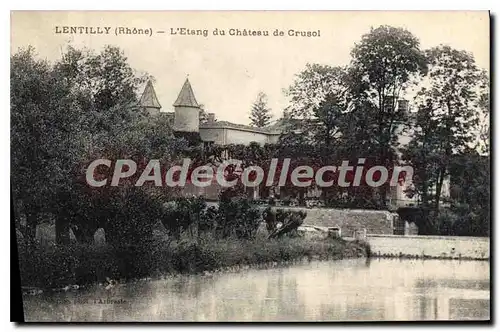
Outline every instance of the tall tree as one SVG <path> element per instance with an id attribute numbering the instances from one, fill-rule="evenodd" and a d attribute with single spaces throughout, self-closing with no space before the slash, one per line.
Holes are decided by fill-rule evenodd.
<path id="1" fill-rule="evenodd" d="M 443 183 L 450 174 L 450 166 L 455 155 L 464 153 L 470 146 L 477 134 L 478 116 L 478 101 L 480 97 L 478 93 L 478 85 L 481 81 L 481 72 L 477 67 L 472 55 L 464 51 L 459 51 L 447 46 L 439 46 L 426 51 L 430 65 L 429 72 L 416 98 L 418 109 L 415 134 L 403 157 L 410 161 L 417 173 L 415 180 L 415 189 L 421 195 L 423 206 L 431 205 L 435 217 L 439 212 Z"/>
<path id="2" fill-rule="evenodd" d="M 267 104 L 267 98 L 266 93 L 260 92 L 257 97 L 256 101 L 254 102 L 252 106 L 250 115 L 251 125 L 261 128 L 269 125 L 272 118 L 271 111 Z"/>
<path id="3" fill-rule="evenodd" d="M 426 58 L 419 48 L 419 40 L 406 29 L 388 26 L 381 26 L 372 30 L 363 36 L 360 42 L 356 44 L 351 53 L 352 59 L 350 74 L 351 91 L 355 94 L 358 100 L 362 100 L 372 104 L 371 107 L 357 110 L 370 120 L 370 125 L 365 128 L 371 132 L 372 142 L 377 148 L 382 159 L 386 158 L 392 148 L 397 145 L 397 127 L 408 120 L 407 115 L 402 109 L 396 107 L 398 101 L 403 95 L 414 77 L 426 72 Z"/>
<path id="4" fill-rule="evenodd" d="M 403 98 L 408 87 L 427 71 L 427 65 L 425 56 L 419 48 L 419 40 L 406 29 L 387 26 L 379 26 L 363 36 L 360 42 L 355 45 L 351 53 L 352 57 L 348 84 L 356 100 L 354 109 L 351 113 L 356 122 L 365 124 L 356 128 L 354 136 L 369 140 L 363 143 L 371 152 L 377 164 L 392 167 L 397 159 L 396 151 L 401 128 L 409 121 L 408 113 L 404 107 L 398 107 L 398 101 Z M 389 187 L 385 185 L 378 188 L 375 192 L 382 205 L 385 201 Z"/>
<path id="5" fill-rule="evenodd" d="M 292 133 L 300 129 L 304 138 L 308 138 L 310 143 L 318 143 L 317 140 L 327 143 L 331 143 L 334 138 L 338 136 L 339 132 L 339 124 L 338 122 L 340 115 L 348 109 L 348 88 L 345 82 L 346 76 L 346 72 L 345 68 L 316 64 L 307 64 L 305 69 L 297 75 L 296 79 L 286 91 L 286 95 L 290 98 L 290 106 L 284 111 L 285 133 Z"/>
<path id="6" fill-rule="evenodd" d="M 68 184 L 67 180 L 74 162 L 74 156 L 79 156 L 82 150 L 79 144 L 84 136 L 77 130 L 77 122 L 82 110 L 73 98 L 71 85 L 53 70 L 51 64 L 43 60 L 36 59 L 36 53 L 32 47 L 20 50 L 11 57 L 11 146 L 12 156 L 11 163 L 13 191 L 14 197 L 26 218 L 26 224 L 22 228 L 24 237 L 31 243 L 34 239 L 36 232 L 36 227 L 41 212 L 48 212 L 56 210 L 54 202 L 59 188 L 65 188 Z"/>

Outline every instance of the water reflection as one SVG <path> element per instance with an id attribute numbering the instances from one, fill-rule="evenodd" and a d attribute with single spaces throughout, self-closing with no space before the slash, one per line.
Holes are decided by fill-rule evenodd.
<path id="1" fill-rule="evenodd" d="M 25 312 L 27 321 L 265 321 L 410 320 L 489 319 L 490 312 L 489 275 L 489 263 L 476 261 L 397 260 L 346 260 L 335 262 L 312 262 L 286 267 L 263 270 L 253 270 L 209 276 L 180 276 L 164 280 L 144 281 L 122 285 L 109 291 L 99 286 L 72 293 L 46 294 L 25 297 Z"/>

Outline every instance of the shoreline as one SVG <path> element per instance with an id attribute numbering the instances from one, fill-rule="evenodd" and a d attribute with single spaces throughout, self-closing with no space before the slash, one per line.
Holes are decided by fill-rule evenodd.
<path id="1" fill-rule="evenodd" d="M 136 246 L 125 248 L 116 248 L 106 245 L 87 245 L 73 244 L 69 247 L 45 246 L 39 245 L 29 254 L 20 255 L 21 285 L 24 294 L 33 295 L 44 293 L 83 289 L 93 285 L 104 284 L 108 278 L 115 280 L 119 283 L 127 283 L 143 280 L 152 280 L 183 275 L 212 275 L 218 273 L 240 272 L 249 269 L 263 269 L 291 265 L 304 261 L 324 261 L 362 258 L 371 259 L 426 260 L 490 261 L 490 257 L 484 258 L 397 254 L 382 254 L 372 251 L 367 242 L 334 238 L 314 238 L 294 237 L 270 240 L 263 238 L 248 240 L 227 239 L 221 240 L 206 238 L 197 242 L 192 239 L 177 241 L 171 243 L 159 238 L 141 249 Z"/>
<path id="2" fill-rule="evenodd" d="M 491 259 L 463 258 L 420 256 L 404 255 L 400 256 L 388 255 L 376 255 L 356 257 L 344 257 L 340 258 L 328 257 L 322 257 L 318 255 L 310 257 L 306 256 L 295 259 L 276 262 L 260 263 L 244 265 L 236 265 L 228 266 L 214 270 L 207 270 L 200 272 L 174 272 L 158 275 L 152 275 L 147 277 L 137 278 L 133 278 L 117 283 L 120 285 L 124 285 L 147 281 L 151 281 L 166 280 L 172 278 L 186 277 L 195 276 L 210 277 L 221 274 L 238 273 L 251 269 L 258 270 L 263 270 L 291 266 L 306 262 L 315 262 L 336 261 L 356 259 L 377 260 L 407 260 L 434 261 L 438 260 L 451 261 L 478 261 L 489 262 Z M 41 294 L 52 294 L 73 291 L 83 290 L 97 286 L 104 286 L 103 283 L 87 283 L 89 284 L 78 285 L 77 289 L 69 287 L 69 289 L 61 288 L 45 288 L 25 286 L 21 286 L 23 295 L 34 296 Z"/>
<path id="3" fill-rule="evenodd" d="M 140 248 L 136 246 L 123 248 L 114 248 L 110 246 L 87 246 L 77 244 L 62 248 L 58 247 L 38 246 L 30 252 L 20 253 L 21 288 L 35 294 L 40 291 L 46 292 L 74 290 L 97 284 L 102 284 L 110 279 L 126 283 L 147 278 L 161 278 L 174 275 L 193 275 L 234 272 L 254 268 L 266 268 L 292 264 L 305 260 L 310 261 L 315 260 L 320 261 L 362 258 L 370 256 L 368 245 L 363 242 L 329 238 L 323 239 L 307 239 L 299 237 L 269 240 L 261 238 L 247 241 L 232 239 L 218 240 L 204 239 L 198 243 L 191 240 L 168 243 L 164 241 L 154 241 L 150 245 Z"/>

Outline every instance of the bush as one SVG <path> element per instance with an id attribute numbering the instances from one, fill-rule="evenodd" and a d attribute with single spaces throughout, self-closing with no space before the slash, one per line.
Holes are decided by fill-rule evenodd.
<path id="1" fill-rule="evenodd" d="M 269 234 L 275 231 L 277 227 L 277 222 L 278 224 L 276 212 L 270 207 L 267 207 L 263 212 L 262 216 L 266 224 L 266 228 Z"/>
<path id="2" fill-rule="evenodd" d="M 435 220 L 434 234 L 442 235 L 465 236 L 489 236 L 490 220 L 489 211 L 484 211 L 470 208 L 470 206 L 466 204 L 453 203 L 450 208 L 442 209 Z"/>
<path id="3" fill-rule="evenodd" d="M 187 230 L 191 230 L 191 235 L 193 235 L 193 228 L 197 228 L 203 223 L 202 228 L 206 226 L 203 222 L 206 204 L 202 197 L 194 197 L 192 198 L 179 198 L 169 204 L 165 211 L 161 221 L 168 233 L 178 239 L 179 239 L 182 232 Z"/>
<path id="4" fill-rule="evenodd" d="M 82 285 L 104 282 L 108 277 L 117 280 L 127 280 L 176 273 L 197 273 L 244 265 L 257 265 L 280 262 L 293 262 L 304 258 L 337 259 L 345 257 L 359 257 L 366 254 L 367 248 L 365 244 L 354 241 L 348 242 L 338 239 L 309 240 L 301 238 L 287 238 L 268 239 L 258 237 L 252 240 L 243 240 L 232 237 L 225 239 L 217 239 L 205 233 L 197 242 L 192 239 L 177 242 L 155 241 L 149 246 L 91 246 L 78 244 L 69 246 L 37 247 L 29 253 L 24 252 L 24 248 L 20 248 L 20 267 L 23 286 L 46 288 L 59 288 L 69 285 Z"/>
<path id="5" fill-rule="evenodd" d="M 307 215 L 306 211 L 290 211 L 282 209 L 278 209 L 276 212 L 276 219 L 277 223 L 281 223 L 280 228 L 275 228 L 270 234 L 270 238 L 278 237 L 282 236 L 286 234 L 292 236 L 297 234 L 296 231 L 299 226 L 302 225 Z"/>
<path id="6" fill-rule="evenodd" d="M 164 212 L 163 201 L 161 197 L 153 195 L 146 187 L 125 187 L 123 188 L 118 188 L 117 192 L 109 199 L 107 208 L 101 207 L 102 216 L 107 216 L 103 226 L 106 234 L 106 241 L 116 246 L 128 245 L 145 244 L 152 239 L 153 229 L 157 222 L 161 219 Z"/>
<path id="7" fill-rule="evenodd" d="M 226 196 L 220 202 L 218 208 L 212 206 L 207 208 L 205 201 L 201 198 L 180 198 L 169 204 L 165 211 L 162 222 L 168 233 L 178 240 L 183 232 L 189 230 L 189 235 L 193 238 L 195 231 L 198 238 L 203 233 L 212 233 L 219 238 L 226 238 L 234 235 L 240 239 L 249 239 L 254 238 L 262 219 L 260 211 L 257 207 L 253 205 L 253 201 L 243 196 Z"/>
<path id="8" fill-rule="evenodd" d="M 224 197 L 219 204 L 218 214 L 217 235 L 223 238 L 226 238 L 233 235 L 240 239 L 249 239 L 254 238 L 258 228 L 262 220 L 260 211 L 257 207 L 253 206 L 252 201 L 245 197 L 238 196 L 234 197 Z"/>

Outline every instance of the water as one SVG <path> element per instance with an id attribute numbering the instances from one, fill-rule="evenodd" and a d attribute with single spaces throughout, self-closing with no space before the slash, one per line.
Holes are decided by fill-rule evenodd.
<path id="1" fill-rule="evenodd" d="M 27 321 L 275 321 L 428 320 L 462 320 L 466 319 L 487 320 L 490 316 L 490 292 L 489 261 L 466 261 L 358 259 L 329 262 L 313 262 L 262 270 L 252 269 L 239 272 L 218 274 L 211 276 L 181 276 L 160 280 L 140 281 L 118 286 L 108 290 L 98 285 L 82 290 L 24 297 L 24 308 Z"/>

